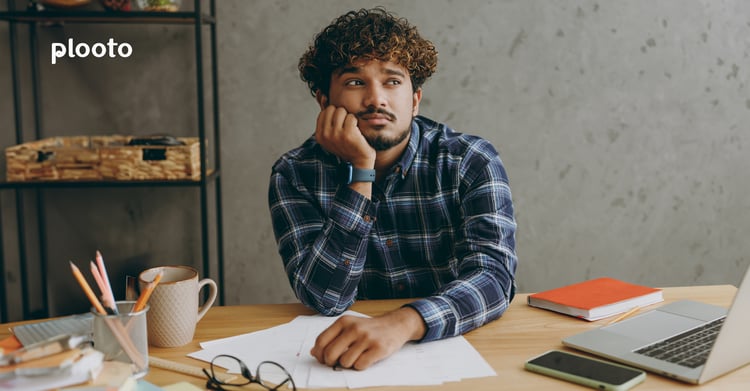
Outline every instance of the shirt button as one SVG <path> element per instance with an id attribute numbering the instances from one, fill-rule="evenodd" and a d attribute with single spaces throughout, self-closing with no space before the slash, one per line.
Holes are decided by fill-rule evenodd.
<path id="1" fill-rule="evenodd" d="M 350 261 L 349 259 L 345 259 L 344 261 L 344 265 L 347 266 L 349 266 L 351 262 Z"/>
<path id="2" fill-rule="evenodd" d="M 405 290 L 405 285 L 402 283 L 398 283 L 396 287 L 399 292 L 400 290 L 400 292 Z"/>
<path id="3" fill-rule="evenodd" d="M 393 244 L 393 240 L 389 239 L 387 240 L 386 240 L 385 244 L 387 245 L 385 246 L 391 247 Z"/>
<path id="4" fill-rule="evenodd" d="M 369 215 L 365 215 L 363 218 L 365 222 L 369 222 L 371 221 L 371 217 Z"/>

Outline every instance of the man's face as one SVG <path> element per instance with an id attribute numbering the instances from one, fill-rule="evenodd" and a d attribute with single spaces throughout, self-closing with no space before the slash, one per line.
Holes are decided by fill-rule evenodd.
<path id="1" fill-rule="evenodd" d="M 345 109 L 350 113 L 355 114 L 358 120 L 358 127 L 370 145 L 377 151 L 387 150 L 397 145 L 408 142 L 412 117 L 417 116 L 421 93 L 421 89 L 414 93 L 408 72 L 405 68 L 395 63 L 376 60 L 360 60 L 333 73 L 328 97 L 319 94 L 318 100 L 322 108 L 330 104 Z"/>

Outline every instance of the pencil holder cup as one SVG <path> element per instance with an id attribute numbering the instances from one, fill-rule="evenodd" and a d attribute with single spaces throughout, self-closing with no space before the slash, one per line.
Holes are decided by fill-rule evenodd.
<path id="1" fill-rule="evenodd" d="M 101 314 L 96 311 L 92 310 L 94 315 L 92 328 L 94 348 L 104 353 L 106 361 L 120 361 L 131 364 L 133 375 L 137 378 L 145 376 L 148 371 L 148 349 L 147 320 L 148 304 L 143 310 L 131 313 L 136 301 L 121 301 L 117 303 L 118 314 L 109 315 Z"/>
<path id="2" fill-rule="evenodd" d="M 139 276 L 139 284 L 142 292 L 158 273 L 163 273 L 160 282 L 152 292 L 149 302 L 151 309 L 148 314 L 148 336 L 150 345 L 158 347 L 175 347 L 182 346 L 192 341 L 198 321 L 203 317 L 213 304 L 218 292 L 216 283 L 209 278 L 199 279 L 197 270 L 187 266 L 163 266 L 144 270 Z M 204 287 L 208 288 L 208 298 L 202 306 L 199 303 L 199 296 Z"/>

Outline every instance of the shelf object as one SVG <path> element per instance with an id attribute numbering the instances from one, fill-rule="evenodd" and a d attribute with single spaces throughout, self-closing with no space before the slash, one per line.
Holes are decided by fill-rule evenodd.
<path id="1" fill-rule="evenodd" d="M 195 137 L 163 138 L 170 141 L 170 145 L 145 145 L 137 144 L 140 139 L 132 136 L 112 135 L 110 136 L 89 136 L 55 137 L 32 141 L 6 148 L 6 179 L 10 182 L 21 182 L 41 180 L 112 180 L 116 181 L 145 180 L 198 180 L 200 175 L 200 141 Z"/>
<path id="2" fill-rule="evenodd" d="M 26 25 L 28 29 L 34 140 L 42 140 L 43 119 L 40 100 L 42 93 L 40 83 L 39 49 L 37 41 L 37 26 L 54 23 L 121 24 L 158 24 L 181 25 L 194 28 L 195 69 L 197 132 L 200 162 L 207 162 L 208 152 L 206 142 L 208 136 L 206 115 L 207 111 L 212 113 L 211 137 L 213 165 L 201 164 L 199 175 L 193 179 L 167 180 L 118 180 L 32 181 L 15 182 L 4 179 L 0 180 L 0 191 L 15 191 L 19 264 L 23 319 L 49 316 L 49 302 L 46 284 L 42 288 L 42 308 L 33 312 L 28 302 L 29 292 L 29 277 L 26 267 L 27 262 L 23 192 L 34 192 L 38 211 L 39 255 L 42 278 L 46 281 L 47 268 L 45 226 L 43 207 L 44 189 L 55 188 L 136 187 L 192 187 L 200 189 L 201 246 L 202 274 L 219 282 L 219 304 L 224 304 L 222 208 L 221 201 L 220 146 L 215 4 L 215 0 L 208 1 L 208 10 L 203 12 L 200 0 L 193 0 L 193 11 L 183 12 L 49 10 L 19 9 L 27 2 L 8 0 L 6 10 L 0 12 L 0 20 L 9 23 L 10 56 L 14 108 L 16 145 L 32 140 L 25 140 L 21 94 L 21 84 L 19 78 L 18 25 Z M 209 29 L 210 70 L 204 73 L 204 28 Z M 8 322 L 6 289 L 0 289 L 0 322 Z M 213 208 L 215 219 L 215 258 L 211 254 L 209 208 Z M 204 80 L 209 80 L 211 101 L 205 104 Z M 0 258 L 0 278 L 6 278 L 4 259 Z M 209 190 L 213 190 L 214 205 L 209 205 Z M 211 273 L 214 263 L 217 274 Z"/>

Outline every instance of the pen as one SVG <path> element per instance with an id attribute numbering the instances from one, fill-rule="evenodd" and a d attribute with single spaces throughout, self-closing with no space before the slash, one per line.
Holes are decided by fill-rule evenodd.
<path id="1" fill-rule="evenodd" d="M 616 323 L 625 319 L 638 312 L 639 308 L 640 307 L 635 307 L 622 314 L 613 320 L 606 325 L 610 325 Z"/>

